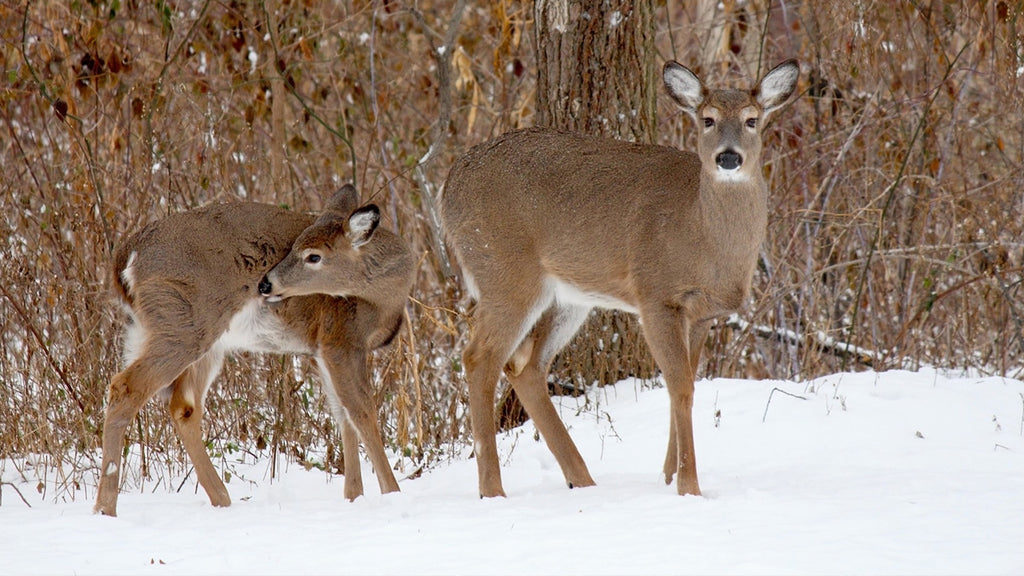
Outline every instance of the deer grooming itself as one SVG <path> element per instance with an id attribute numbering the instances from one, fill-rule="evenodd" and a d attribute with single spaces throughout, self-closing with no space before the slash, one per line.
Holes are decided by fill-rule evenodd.
<path id="1" fill-rule="evenodd" d="M 128 238 L 115 254 L 114 283 L 133 320 L 126 331 L 126 368 L 114 376 L 109 386 L 103 434 L 103 457 L 95 511 L 115 517 L 125 429 L 148 400 L 158 393 L 167 398 L 172 423 L 194 466 L 199 481 L 214 506 L 230 506 L 230 498 L 205 449 L 201 426 L 205 394 L 221 368 L 226 353 L 237 350 L 311 355 L 315 359 L 340 427 L 345 457 L 344 497 L 354 499 L 363 493 L 358 442 L 363 441 L 383 494 L 399 490 L 384 450 L 366 367 L 370 350 L 386 345 L 400 328 L 416 262 L 404 240 L 378 226 L 380 215 L 376 205 L 359 206 L 355 188 L 346 185 L 327 202 L 318 218 L 265 204 L 249 203 L 216 204 L 170 216 L 146 226 Z"/>
<path id="2" fill-rule="evenodd" d="M 494 394 L 502 369 L 559 464 L 570 487 L 594 485 L 594 481 L 547 394 L 546 377 L 553 357 L 571 339 L 594 306 L 638 313 L 646 341 L 665 380 L 670 398 L 670 433 L 663 473 L 667 484 L 676 476 L 678 493 L 699 495 L 692 428 L 694 382 L 702 346 L 712 319 L 740 309 L 747 297 L 767 221 L 767 186 L 762 173 L 762 130 L 767 118 L 790 98 L 796 87 L 800 67 L 792 59 L 773 68 L 751 91 L 708 89 L 694 73 L 675 62 L 667 62 L 662 74 L 667 92 L 695 119 L 699 132 L 697 153 L 540 128 L 514 131 L 472 148 L 451 167 L 439 205 L 446 237 L 461 266 L 466 287 L 477 302 L 463 359 L 469 388 L 470 411 L 481 497 L 504 496 L 495 441 Z"/>

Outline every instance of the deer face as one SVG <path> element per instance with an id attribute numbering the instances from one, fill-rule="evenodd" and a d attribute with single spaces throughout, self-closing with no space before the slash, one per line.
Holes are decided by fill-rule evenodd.
<path id="1" fill-rule="evenodd" d="M 368 267 L 374 263 L 368 260 L 362 249 L 372 238 L 380 220 L 379 208 L 372 204 L 347 213 L 354 203 L 354 198 L 340 198 L 336 196 L 314 223 L 299 235 L 288 255 L 265 275 L 257 289 L 268 301 L 275 302 L 287 297 L 314 294 L 325 294 L 337 296 L 358 295 L 360 287 L 366 283 Z"/>
<path id="2" fill-rule="evenodd" d="M 795 89 L 800 67 L 795 61 L 787 61 L 772 69 L 753 90 L 747 91 L 724 89 L 710 91 L 692 71 L 674 62 L 668 62 L 664 69 L 664 80 L 667 91 L 695 120 L 700 131 L 697 150 L 706 174 L 714 180 L 744 181 L 757 176 L 760 165 L 763 126 L 769 115 L 786 102 Z"/>

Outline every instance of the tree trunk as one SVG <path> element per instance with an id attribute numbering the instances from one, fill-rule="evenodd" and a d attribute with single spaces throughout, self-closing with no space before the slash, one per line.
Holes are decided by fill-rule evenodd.
<path id="1" fill-rule="evenodd" d="M 535 0 L 535 16 L 538 78 L 537 83 L 537 124 L 641 142 L 653 142 L 655 124 L 656 84 L 654 80 L 654 28 L 651 2 L 624 0 Z"/>

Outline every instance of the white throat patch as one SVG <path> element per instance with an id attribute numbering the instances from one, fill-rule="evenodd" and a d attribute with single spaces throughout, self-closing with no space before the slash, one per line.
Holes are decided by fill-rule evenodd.
<path id="1" fill-rule="evenodd" d="M 716 167 L 713 173 L 713 177 L 715 181 L 730 182 L 746 182 L 750 180 L 750 175 L 744 171 L 738 169 L 734 170 L 728 170 Z"/>

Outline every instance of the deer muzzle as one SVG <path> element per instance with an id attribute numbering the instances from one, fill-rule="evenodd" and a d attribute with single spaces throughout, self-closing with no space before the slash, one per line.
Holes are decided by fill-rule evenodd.
<path id="1" fill-rule="evenodd" d="M 282 299 L 280 295 L 273 295 L 273 285 L 265 274 L 260 281 L 257 288 L 259 293 L 266 298 L 267 301 L 272 302 L 280 301 Z"/>
<path id="2" fill-rule="evenodd" d="M 716 164 L 720 169 L 732 171 L 732 170 L 736 170 L 742 165 L 743 159 L 740 154 L 732 150 L 727 150 L 718 154 L 715 159 Z"/>

